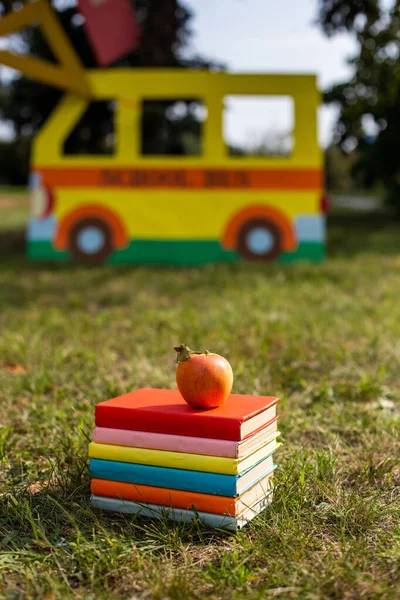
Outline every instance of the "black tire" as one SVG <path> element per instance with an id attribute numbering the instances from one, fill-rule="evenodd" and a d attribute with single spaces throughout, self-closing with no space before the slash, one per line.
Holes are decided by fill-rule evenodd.
<path id="1" fill-rule="evenodd" d="M 271 261 L 276 259 L 282 252 L 282 244 L 281 233 L 278 227 L 273 222 L 263 218 L 255 218 L 245 223 L 241 228 L 238 235 L 238 240 L 237 249 L 240 255 L 247 260 L 258 261 Z M 258 247 L 255 238 L 258 234 Z"/>
<path id="2" fill-rule="evenodd" d="M 73 259 L 78 262 L 82 262 L 88 264 L 99 264 L 104 262 L 114 251 L 112 233 L 110 228 L 107 223 L 100 219 L 88 217 L 80 221 L 73 226 L 70 232 L 69 239 L 69 250 Z M 89 244 L 84 242 L 84 237 L 85 231 L 89 233 L 89 229 L 93 238 L 97 238 L 97 244 L 92 243 L 91 249 Z"/>

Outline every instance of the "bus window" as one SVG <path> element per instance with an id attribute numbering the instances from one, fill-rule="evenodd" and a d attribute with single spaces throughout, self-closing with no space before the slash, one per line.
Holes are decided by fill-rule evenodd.
<path id="1" fill-rule="evenodd" d="M 294 107 L 293 97 L 287 96 L 266 96 L 234 95 L 224 97 L 223 135 L 229 156 L 243 157 L 247 156 L 258 157 L 289 157 L 293 151 Z"/>
<path id="2" fill-rule="evenodd" d="M 116 142 L 115 137 L 115 102 L 111 101 L 93 101 L 89 105 L 64 142 L 63 150 L 64 156 L 77 155 L 111 155 L 115 153 Z"/>
<path id="3" fill-rule="evenodd" d="M 142 106 L 141 129 L 141 155 L 177 155 L 200 156 L 202 152 L 203 123 L 207 116 L 206 108 L 203 102 L 198 99 L 174 100 L 143 100 Z"/>

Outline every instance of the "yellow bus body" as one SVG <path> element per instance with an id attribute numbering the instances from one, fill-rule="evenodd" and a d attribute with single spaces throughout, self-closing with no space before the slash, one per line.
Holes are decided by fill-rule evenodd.
<path id="1" fill-rule="evenodd" d="M 223 260 L 235 261 L 240 259 L 291 261 L 301 259 L 320 260 L 324 257 L 325 237 L 324 217 L 321 205 L 323 191 L 322 156 L 317 141 L 317 112 L 319 97 L 315 77 L 311 75 L 249 74 L 179 70 L 114 69 L 89 71 L 87 75 L 94 100 L 111 100 L 116 102 L 116 152 L 111 156 L 64 156 L 63 143 L 88 106 L 88 101 L 67 93 L 35 139 L 32 162 L 32 212 L 28 233 L 28 253 L 34 258 L 74 259 L 89 262 L 198 264 Z M 224 97 L 233 95 L 267 96 L 291 96 L 294 102 L 294 148 L 290 156 L 269 157 L 229 156 L 223 138 L 223 117 Z M 203 125 L 203 143 L 201 156 L 145 156 L 141 154 L 140 126 L 142 100 L 177 100 L 183 98 L 202 100 L 209 114 Z"/>

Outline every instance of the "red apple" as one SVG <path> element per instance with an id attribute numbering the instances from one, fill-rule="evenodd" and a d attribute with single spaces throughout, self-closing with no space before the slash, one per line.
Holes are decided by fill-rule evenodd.
<path id="1" fill-rule="evenodd" d="M 225 358 L 217 354 L 208 352 L 192 352 L 184 343 L 181 346 L 174 349 L 178 352 L 176 375 L 176 380 L 178 388 L 185 401 L 194 408 L 210 409 L 219 406 L 225 402 L 231 391 L 233 383 L 233 374 L 231 366 Z"/>

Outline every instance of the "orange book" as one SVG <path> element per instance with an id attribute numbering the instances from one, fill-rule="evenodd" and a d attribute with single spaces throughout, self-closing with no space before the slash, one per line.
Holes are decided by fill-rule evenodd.
<path id="1" fill-rule="evenodd" d="M 165 488 L 93 478 L 91 482 L 91 491 L 93 495 L 162 506 L 186 509 L 190 509 L 194 506 L 199 512 L 204 512 L 237 516 L 261 499 L 273 488 L 271 479 L 273 470 L 238 497 L 229 497 Z"/>

